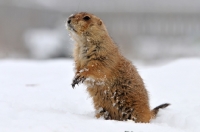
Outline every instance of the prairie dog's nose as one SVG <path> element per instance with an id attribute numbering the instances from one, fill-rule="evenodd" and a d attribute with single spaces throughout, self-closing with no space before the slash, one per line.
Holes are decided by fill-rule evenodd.
<path id="1" fill-rule="evenodd" d="M 69 25 L 71 23 L 71 19 L 69 18 L 67 22 Z"/>
<path id="2" fill-rule="evenodd" d="M 75 17 L 74 16 L 72 13 L 71 17 L 70 15 L 67 22 L 69 25 L 71 23 L 71 19 Z"/>

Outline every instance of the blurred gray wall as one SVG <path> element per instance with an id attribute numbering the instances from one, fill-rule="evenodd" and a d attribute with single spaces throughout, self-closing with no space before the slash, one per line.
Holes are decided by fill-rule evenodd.
<path id="1" fill-rule="evenodd" d="M 68 32 L 65 28 L 65 21 L 69 15 L 81 11 L 90 12 L 100 17 L 106 25 L 111 36 L 124 54 L 130 59 L 136 59 L 146 61 L 168 59 L 172 59 L 182 57 L 200 57 L 200 1 L 176 0 L 170 0 L 166 1 L 160 0 L 123 0 L 125 1 L 107 0 L 96 1 L 88 0 L 38 0 L 33 1 L 31 0 L 0 0 L 0 58 L 24 58 L 43 59 L 65 57 L 71 57 L 73 45 L 68 36 Z"/>

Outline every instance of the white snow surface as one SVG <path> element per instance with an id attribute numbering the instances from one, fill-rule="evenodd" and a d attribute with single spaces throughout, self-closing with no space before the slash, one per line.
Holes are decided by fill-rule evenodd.
<path id="1" fill-rule="evenodd" d="M 151 108 L 153 108 L 163 103 L 170 103 L 171 105 L 167 108 L 159 111 L 158 117 L 148 124 L 142 123 L 135 123 L 132 121 L 124 121 L 104 120 L 103 118 L 97 119 L 94 117 L 95 111 L 93 107 L 92 101 L 88 94 L 84 85 L 76 86 L 74 90 L 71 86 L 71 84 L 74 74 L 73 69 L 74 65 L 72 60 L 54 60 L 44 61 L 12 60 L 0 60 L 0 132 L 199 132 L 200 130 L 200 59 L 182 59 L 160 66 L 145 67 L 137 65 L 137 67 L 146 85 L 146 87 L 149 92 Z"/>

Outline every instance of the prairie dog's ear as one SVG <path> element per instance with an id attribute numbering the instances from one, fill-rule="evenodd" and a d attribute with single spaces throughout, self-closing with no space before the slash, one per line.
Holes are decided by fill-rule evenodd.
<path id="1" fill-rule="evenodd" d="M 98 25 L 102 25 L 102 22 L 99 18 L 98 23 Z"/>

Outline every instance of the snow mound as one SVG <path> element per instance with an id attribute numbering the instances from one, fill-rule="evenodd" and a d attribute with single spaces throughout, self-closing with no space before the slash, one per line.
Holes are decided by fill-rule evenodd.
<path id="1" fill-rule="evenodd" d="M 100 132 L 168 132 L 199 132 L 200 130 L 200 81 L 200 59 L 182 59 L 163 66 L 155 67 L 149 67 L 142 69 L 137 66 L 141 75 L 144 80 L 151 99 L 150 103 L 153 108 L 163 103 L 170 103 L 171 105 L 167 108 L 160 111 L 157 118 L 153 120 L 150 124 L 135 123 L 132 121 L 118 121 L 99 119 L 94 118 L 94 111 L 91 99 L 87 94 L 85 86 L 81 85 L 72 90 L 71 84 L 74 74 L 73 69 L 74 65 L 72 60 L 35 61 L 0 60 L 0 132 L 82 132 L 93 132 L 91 131 Z"/>

